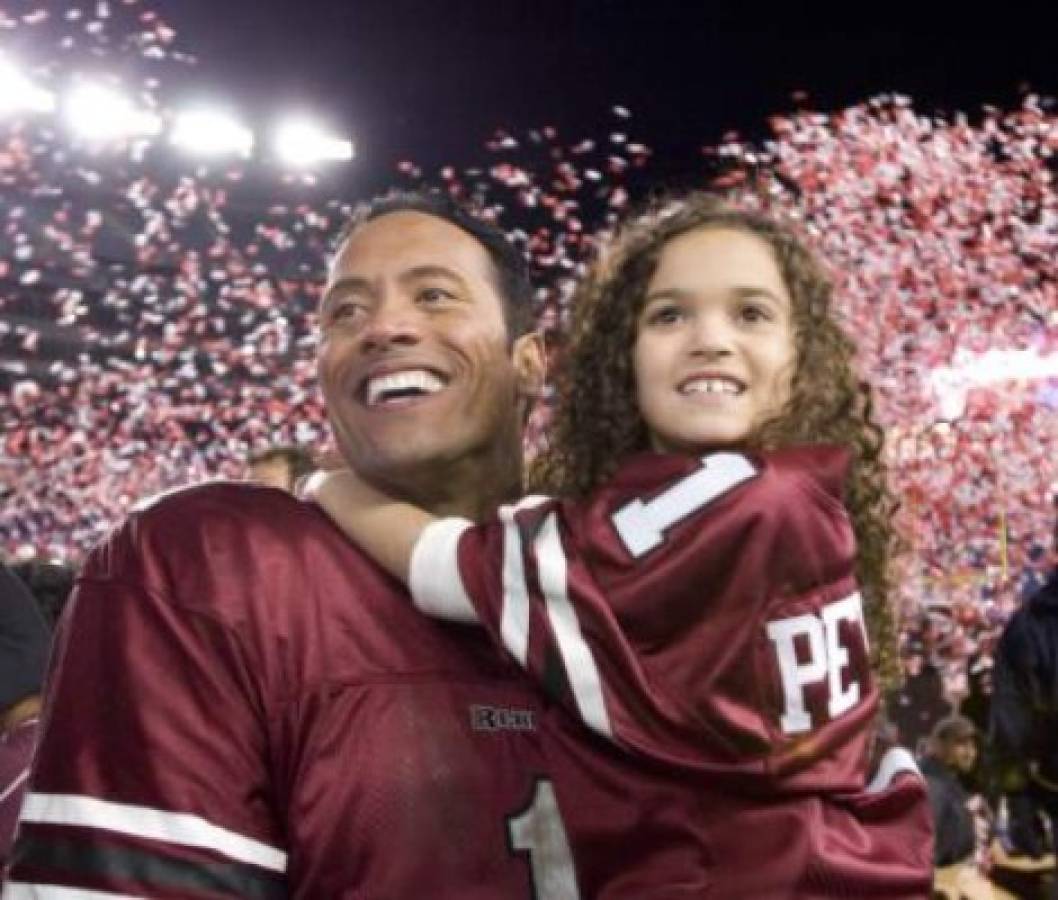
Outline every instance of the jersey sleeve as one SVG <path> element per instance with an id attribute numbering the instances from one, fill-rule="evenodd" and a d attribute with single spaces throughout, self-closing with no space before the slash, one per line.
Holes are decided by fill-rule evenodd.
<path id="1" fill-rule="evenodd" d="M 145 545 L 133 520 L 88 559 L 61 623 L 47 685 L 44 726 L 3 897 L 7 900 L 37 896 L 235 897 L 285 897 L 286 854 L 271 809 L 266 731 L 255 676 L 255 659 L 236 623 L 226 622 L 197 597 L 182 597 L 179 566 L 169 580 L 147 574 L 146 556 L 165 552 Z"/>
<path id="2" fill-rule="evenodd" d="M 839 496 L 844 459 L 825 468 L 827 478 L 805 478 L 802 465 L 775 466 L 726 452 L 656 477 L 638 475 L 580 505 L 533 497 L 501 510 L 498 520 L 482 525 L 446 519 L 423 535 L 412 562 L 412 593 L 418 605 L 431 613 L 479 623 L 555 698 L 601 735 L 629 749 L 666 763 L 724 773 L 752 775 L 784 767 L 803 768 L 830 749 L 816 745 L 822 727 L 844 718 L 828 738 L 832 744 L 858 740 L 873 712 L 863 615 L 853 576 L 854 542 Z"/>
<path id="3" fill-rule="evenodd" d="M 583 638 L 577 614 L 604 616 L 597 644 L 615 659 L 634 665 L 634 655 L 591 580 L 580 579 L 579 590 L 572 598 L 566 587 L 570 562 L 564 549 L 559 505 L 545 497 L 526 497 L 516 505 L 501 507 L 497 521 L 476 525 L 465 519 L 442 519 L 427 528 L 414 549 L 409 584 L 415 605 L 429 614 L 455 621 L 482 624 L 500 645 L 564 702 L 569 704 L 591 728 L 613 738 L 593 654 Z M 572 659 L 571 680 L 556 654 L 565 652 Z M 536 572 L 536 584 L 530 585 L 528 571 Z"/>

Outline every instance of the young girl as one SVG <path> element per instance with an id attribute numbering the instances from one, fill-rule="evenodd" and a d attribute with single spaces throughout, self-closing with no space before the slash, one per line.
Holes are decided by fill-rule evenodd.
<path id="1" fill-rule="evenodd" d="M 885 886 L 928 883 L 928 863 L 910 842 L 928 843 L 928 813 L 918 777 L 893 783 L 896 772 L 915 770 L 909 753 L 890 751 L 868 785 L 872 727 L 879 700 L 873 671 L 892 672 L 895 647 L 887 568 L 895 540 L 890 523 L 895 504 L 885 485 L 881 430 L 873 420 L 869 387 L 852 370 L 853 346 L 831 317 L 829 283 L 814 258 L 790 231 L 770 220 L 696 193 L 655 205 L 623 229 L 578 292 L 549 445 L 536 466 L 535 482 L 559 499 L 527 497 L 484 524 L 434 517 L 379 493 L 346 472 L 319 477 L 310 492 L 349 537 L 410 586 L 416 604 L 430 614 L 484 626 L 496 642 L 593 730 L 649 761 L 721 778 L 724 788 L 780 806 L 806 828 L 834 829 L 796 866 L 838 872 L 843 853 L 879 865 L 877 879 L 858 882 L 891 897 Z"/>

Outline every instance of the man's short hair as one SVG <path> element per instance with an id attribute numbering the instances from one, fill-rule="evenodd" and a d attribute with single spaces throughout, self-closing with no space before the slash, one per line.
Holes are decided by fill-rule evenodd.
<path id="1" fill-rule="evenodd" d="M 965 716 L 959 715 L 950 715 L 938 721 L 931 732 L 931 739 L 935 744 L 947 746 L 964 740 L 977 738 L 977 729 L 973 722 Z"/>
<path id="2" fill-rule="evenodd" d="M 501 229 L 477 216 L 440 190 L 424 191 L 392 191 L 357 206 L 335 240 L 335 252 L 339 251 L 352 234 L 367 223 L 388 214 L 400 212 L 416 212 L 442 219 L 460 229 L 479 242 L 486 251 L 494 268 L 496 285 L 503 303 L 505 320 L 511 340 L 533 329 L 533 292 L 527 259 L 509 240 Z"/>
<path id="3" fill-rule="evenodd" d="M 253 466 L 277 462 L 282 462 L 286 464 L 290 473 L 291 485 L 296 484 L 298 480 L 314 471 L 316 467 L 313 454 L 304 448 L 293 445 L 274 445 L 252 452 L 247 455 L 246 462 L 248 466 Z"/>

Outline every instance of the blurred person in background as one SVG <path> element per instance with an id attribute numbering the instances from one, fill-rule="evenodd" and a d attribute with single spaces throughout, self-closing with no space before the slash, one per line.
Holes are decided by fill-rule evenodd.
<path id="1" fill-rule="evenodd" d="M 248 456 L 246 480 L 254 483 L 273 487 L 292 492 L 298 481 L 312 472 L 315 467 L 313 455 L 304 448 L 291 445 L 276 445 L 252 453 Z"/>
<path id="2" fill-rule="evenodd" d="M 1054 876 L 1054 858 L 1058 836 L 1058 568 L 1054 568 L 1045 584 L 1023 603 L 1006 624 L 995 652 L 991 714 L 991 742 L 996 781 L 1008 809 L 1007 837 L 1011 853 L 1038 859 L 1050 858 L 1050 897 L 1058 898 L 1058 880 Z M 1056 519 L 1055 541 L 1058 546 L 1058 523 Z"/>
<path id="3" fill-rule="evenodd" d="M 40 612 L 48 626 L 54 630 L 72 590 L 76 574 L 75 567 L 62 562 L 42 559 L 17 561 L 12 567 L 14 572 L 28 588 L 35 601 Z"/>
<path id="4" fill-rule="evenodd" d="M 887 717 L 897 730 L 900 744 L 917 755 L 925 753 L 925 742 L 936 723 L 951 712 L 951 704 L 945 699 L 943 681 L 940 671 L 928 656 L 927 646 L 913 633 L 901 649 L 902 684 L 887 693 L 886 704 Z"/>
<path id="5" fill-rule="evenodd" d="M 991 886 L 977 868 L 978 831 L 975 800 L 968 789 L 979 755 L 977 730 L 969 719 L 960 715 L 952 715 L 938 721 L 930 734 L 925 755 L 920 760 L 920 768 L 926 778 L 934 824 L 935 891 L 940 895 L 953 898 L 991 896 Z"/>
<path id="6" fill-rule="evenodd" d="M 9 568 L 0 563 L 0 875 L 8 857 L 29 773 L 30 762 L 36 742 L 41 706 L 41 689 L 50 643 L 49 631 L 29 590 Z"/>
<path id="7" fill-rule="evenodd" d="M 987 734 L 989 729 L 991 702 L 993 690 L 993 651 L 987 648 L 983 648 L 978 652 L 972 655 L 966 660 L 966 671 L 967 693 L 960 703 L 959 712 L 972 721 L 980 734 Z"/>

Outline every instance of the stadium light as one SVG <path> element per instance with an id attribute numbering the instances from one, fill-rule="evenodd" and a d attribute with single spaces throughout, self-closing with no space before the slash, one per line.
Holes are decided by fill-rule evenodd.
<path id="1" fill-rule="evenodd" d="M 193 109 L 181 113 L 177 116 L 170 134 L 171 143 L 192 154 L 204 156 L 221 156 L 235 154 L 247 157 L 251 154 L 254 143 L 253 133 L 234 118 L 218 110 L 204 109 Z"/>
<path id="2" fill-rule="evenodd" d="M 943 417 L 949 419 L 958 418 L 964 412 L 967 391 L 974 387 L 1015 380 L 1032 381 L 1058 377 L 1058 354 L 1041 355 L 1033 350 L 1005 350 L 991 349 L 982 353 L 957 351 L 954 358 L 954 365 L 934 368 L 929 375 L 929 383 L 939 402 Z"/>
<path id="3" fill-rule="evenodd" d="M 21 112 L 40 112 L 45 113 L 53 111 L 56 104 L 54 94 L 33 84 L 19 69 L 8 60 L 0 58 L 0 116 L 6 116 Z"/>
<path id="4" fill-rule="evenodd" d="M 81 137 L 94 141 L 105 141 L 158 134 L 161 128 L 161 119 L 156 115 L 148 111 L 136 109 L 128 98 L 108 87 L 94 83 L 84 83 L 75 87 L 65 98 L 65 112 L 69 125 Z"/>
<path id="5" fill-rule="evenodd" d="M 320 126 L 303 119 L 289 119 L 277 129 L 275 147 L 280 160 L 290 165 L 300 167 L 313 165 L 321 162 L 346 161 L 353 159 L 354 151 L 352 142 L 329 135 Z"/>
<path id="6" fill-rule="evenodd" d="M 954 357 L 954 365 L 950 367 L 939 367 L 933 370 L 930 377 L 933 382 L 960 381 L 971 384 L 985 384 L 1013 380 L 1036 380 L 1058 377 L 1058 353 L 1042 355 L 1033 350 L 1005 350 L 991 349 L 982 353 L 957 351 Z"/>

